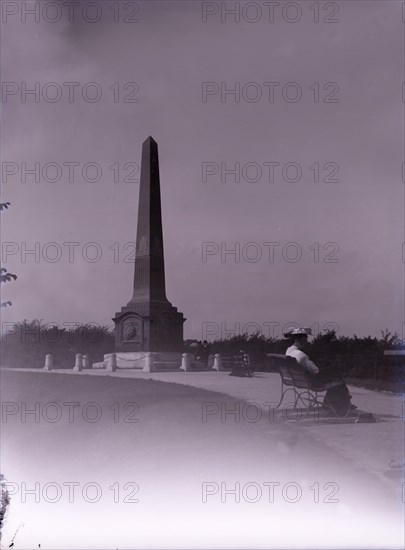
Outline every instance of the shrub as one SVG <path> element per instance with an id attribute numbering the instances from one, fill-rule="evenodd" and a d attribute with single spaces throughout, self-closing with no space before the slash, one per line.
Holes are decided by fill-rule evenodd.
<path id="1" fill-rule="evenodd" d="M 102 360 L 104 354 L 111 352 L 114 347 L 114 338 L 112 329 L 106 326 L 95 326 L 91 324 L 80 324 L 70 330 L 56 326 L 50 326 L 41 320 L 36 319 L 15 323 L 2 338 L 2 365 L 10 367 L 25 367 L 40 368 L 44 366 L 45 354 L 53 353 L 55 361 L 55 368 L 69 368 L 73 366 L 76 353 L 89 354 L 91 362 Z"/>

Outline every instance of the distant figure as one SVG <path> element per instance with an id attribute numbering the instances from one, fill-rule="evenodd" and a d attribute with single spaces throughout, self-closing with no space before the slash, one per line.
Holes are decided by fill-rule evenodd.
<path id="1" fill-rule="evenodd" d="M 195 359 L 197 360 L 201 360 L 203 351 L 203 345 L 201 341 L 198 341 L 195 355 Z"/>
<path id="2" fill-rule="evenodd" d="M 343 378 L 342 372 L 337 368 L 319 369 L 317 365 L 313 362 L 305 352 L 308 341 L 308 337 L 312 332 L 310 328 L 297 328 L 283 335 L 290 340 L 291 344 L 286 351 L 286 355 L 295 358 L 297 362 L 313 379 L 315 383 L 334 383 L 333 387 L 329 388 L 326 392 L 323 403 L 323 407 L 328 410 L 332 410 L 337 416 L 345 416 L 349 411 L 358 408 L 351 404 L 351 396 Z"/>
<path id="3" fill-rule="evenodd" d="M 208 358 L 210 354 L 211 347 L 207 340 L 204 340 L 202 343 L 201 356 L 204 361 L 208 361 Z"/>
<path id="4" fill-rule="evenodd" d="M 253 377 L 254 371 L 250 363 L 250 358 L 248 354 L 244 350 L 240 350 L 238 354 L 233 357 L 233 366 L 231 371 L 230 376 L 247 377 Z"/>

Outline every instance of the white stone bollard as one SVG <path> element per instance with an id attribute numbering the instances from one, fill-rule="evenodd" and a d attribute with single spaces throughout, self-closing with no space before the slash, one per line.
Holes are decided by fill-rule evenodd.
<path id="1" fill-rule="evenodd" d="M 109 371 L 114 372 L 115 371 L 117 367 L 117 362 L 116 355 L 117 354 L 113 353 L 109 355 L 107 359 L 107 371 Z"/>
<path id="2" fill-rule="evenodd" d="M 192 355 L 188 353 L 183 353 L 182 356 L 181 370 L 188 372 L 192 370 Z"/>
<path id="3" fill-rule="evenodd" d="M 89 355 L 85 354 L 87 355 L 83 355 L 83 367 L 84 369 L 88 369 L 91 368 L 90 359 L 89 360 Z"/>
<path id="4" fill-rule="evenodd" d="M 83 358 L 82 354 L 76 354 L 75 360 L 75 364 L 73 368 L 73 370 L 77 371 L 81 371 L 83 367 Z"/>
<path id="5" fill-rule="evenodd" d="M 143 372 L 154 372 L 154 362 L 153 353 L 151 352 L 146 352 L 145 355 L 145 359 L 144 363 Z"/>
<path id="6" fill-rule="evenodd" d="M 53 369 L 54 363 L 54 359 L 52 354 L 47 354 L 45 358 L 45 364 L 43 368 L 45 370 L 49 371 Z"/>
<path id="7" fill-rule="evenodd" d="M 214 362 L 213 369 L 218 371 L 218 372 L 223 370 L 222 367 L 221 355 L 219 353 L 214 355 Z"/>
<path id="8" fill-rule="evenodd" d="M 214 367 L 215 358 L 213 354 L 210 354 L 208 358 L 207 368 L 208 370 L 212 370 Z"/>

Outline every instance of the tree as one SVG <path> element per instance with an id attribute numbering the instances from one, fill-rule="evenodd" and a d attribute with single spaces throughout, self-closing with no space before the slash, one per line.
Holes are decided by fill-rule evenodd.
<path id="1" fill-rule="evenodd" d="M 3 526 L 3 523 L 7 508 L 10 502 L 10 498 L 5 481 L 3 474 L 0 473 L 0 539 L 1 537 L 1 530 Z"/>
<path id="2" fill-rule="evenodd" d="M 0 279 L 1 283 L 4 283 L 12 280 L 16 280 L 18 276 L 12 273 L 8 272 L 6 268 L 1 267 L 0 270 Z M 10 205 L 9 201 L 5 203 L 0 203 L 0 211 L 7 209 Z M 7 302 L 1 302 L 1 307 L 11 306 L 11 302 L 9 301 L 5 301 Z"/>

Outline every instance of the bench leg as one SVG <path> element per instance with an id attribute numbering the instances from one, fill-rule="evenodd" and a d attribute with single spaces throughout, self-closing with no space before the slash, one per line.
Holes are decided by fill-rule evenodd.
<path id="1" fill-rule="evenodd" d="M 297 397 L 295 402 L 294 407 L 296 407 L 299 401 L 308 409 L 308 411 L 321 404 L 318 400 L 318 392 L 314 392 L 309 389 L 299 392 L 296 390 Z"/>
<path id="2" fill-rule="evenodd" d="M 313 403 L 312 401 L 312 407 L 318 406 L 318 407 L 322 405 L 322 403 L 319 399 L 318 393 L 320 393 L 317 391 L 313 391 L 312 394 Z"/>
<path id="3" fill-rule="evenodd" d="M 296 399 L 294 405 L 295 409 L 300 401 L 304 407 L 309 408 L 311 407 L 307 403 L 311 401 L 311 396 L 308 390 L 304 390 L 300 392 L 294 386 L 294 390 L 296 395 Z M 302 396 L 305 394 L 309 397 L 306 398 L 308 402 L 305 402 Z"/>
<path id="4" fill-rule="evenodd" d="M 279 402 L 276 406 L 275 409 L 278 409 L 280 406 L 284 398 L 284 396 L 287 390 L 284 390 L 284 385 L 282 381 L 281 396 L 281 398 Z"/>
<path id="5" fill-rule="evenodd" d="M 283 382 L 282 384 L 282 389 L 281 398 L 279 402 L 276 406 L 275 409 L 278 409 L 282 403 L 284 398 L 284 397 L 289 390 L 294 390 L 295 392 L 295 388 L 291 387 L 286 387 L 285 389 Z"/>

